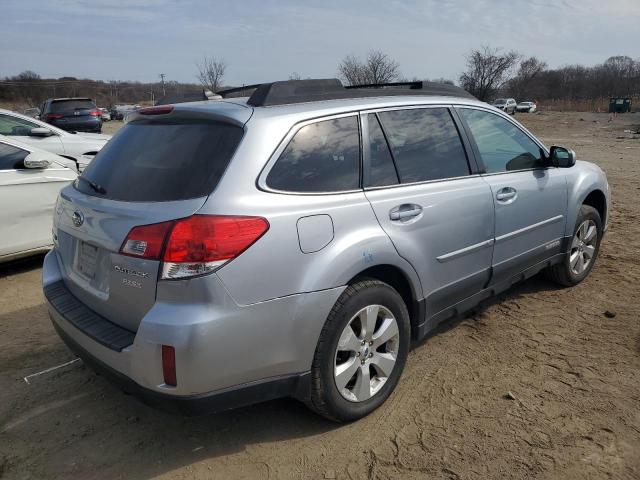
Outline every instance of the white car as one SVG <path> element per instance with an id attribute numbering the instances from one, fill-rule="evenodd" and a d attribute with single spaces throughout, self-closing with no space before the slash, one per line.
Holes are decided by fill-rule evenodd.
<path id="1" fill-rule="evenodd" d="M 8 110 L 0 109 L 0 134 L 15 139 L 19 141 L 73 160 L 79 172 L 83 171 L 86 166 L 112 136 L 108 135 L 89 133 L 71 133 L 37 119 Z"/>
<path id="2" fill-rule="evenodd" d="M 108 109 L 106 108 L 99 108 L 99 109 L 101 112 L 101 117 L 103 121 L 110 121 L 111 119 L 111 115 Z"/>
<path id="3" fill-rule="evenodd" d="M 23 257 L 49 249 L 54 242 L 52 236 L 52 223 L 54 208 L 60 189 L 76 179 L 75 164 L 71 160 L 4 136 L 0 135 L 0 209 L 0 263 L 17 258 Z"/>
<path id="4" fill-rule="evenodd" d="M 520 102 L 516 107 L 516 111 L 519 112 L 523 112 L 534 113 L 537 109 L 536 103 L 528 101 L 523 101 L 525 102 Z"/>

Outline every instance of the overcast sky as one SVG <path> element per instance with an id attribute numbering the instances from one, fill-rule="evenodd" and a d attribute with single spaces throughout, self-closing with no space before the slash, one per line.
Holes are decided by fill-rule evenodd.
<path id="1" fill-rule="evenodd" d="M 471 0 L 303 1 L 105 0 L 2 0 L 0 24 L 3 39 L 0 45 L 0 77 L 11 76 L 29 68 L 44 77 L 72 76 L 108 80 L 158 81 L 158 73 L 165 73 L 169 80 L 196 82 L 197 63 L 205 54 L 223 57 L 228 64 L 225 84 L 253 83 L 287 78 L 294 71 L 305 77 L 336 77 L 337 64 L 347 54 L 364 56 L 369 49 L 380 49 L 399 62 L 402 75 L 408 77 L 457 79 L 464 66 L 466 53 L 472 48 L 485 44 L 540 57 L 552 67 L 573 63 L 596 64 L 613 55 L 640 57 L 640 0 Z"/>

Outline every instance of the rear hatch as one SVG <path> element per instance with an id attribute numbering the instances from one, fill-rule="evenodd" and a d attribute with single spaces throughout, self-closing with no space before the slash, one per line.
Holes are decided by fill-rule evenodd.
<path id="1" fill-rule="evenodd" d="M 56 209 L 54 228 L 56 246 L 63 272 L 65 283 L 74 295 L 94 311 L 111 321 L 131 331 L 136 331 L 141 320 L 155 301 L 160 262 L 119 253 L 130 231 L 135 227 L 188 217 L 198 211 L 221 178 L 243 136 L 242 123 L 171 114 L 148 118 L 140 115 L 124 126 L 100 152 L 74 184 L 61 192 Z"/>
<path id="2" fill-rule="evenodd" d="M 94 119 L 101 118 L 101 113 L 92 99 L 86 99 L 75 99 L 53 100 L 50 106 L 50 110 L 47 115 L 47 120 L 54 120 L 60 124 L 72 124 Z"/>

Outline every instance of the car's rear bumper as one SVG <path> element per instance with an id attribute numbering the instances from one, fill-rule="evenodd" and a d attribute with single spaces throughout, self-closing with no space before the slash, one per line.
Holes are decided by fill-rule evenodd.
<path id="1" fill-rule="evenodd" d="M 67 131 L 92 132 L 97 132 L 101 131 L 102 125 L 102 119 L 97 117 L 93 117 L 89 119 L 78 120 L 70 119 L 63 119 L 50 121 L 51 124 L 57 127 Z"/>
<path id="2" fill-rule="evenodd" d="M 84 363 L 97 373 L 103 376 L 127 393 L 134 395 L 146 404 L 169 412 L 187 415 L 202 415 L 231 409 L 283 397 L 290 397 L 305 401 L 310 390 L 310 376 L 308 372 L 290 375 L 286 375 L 255 381 L 209 393 L 193 395 L 172 395 L 142 387 L 130 378 L 95 357 L 74 340 L 59 324 L 52 315 L 53 325 L 58 334 L 72 352 L 82 359 Z"/>
<path id="3" fill-rule="evenodd" d="M 92 311 L 66 288 L 57 252 L 53 249 L 45 259 L 43 269 L 43 285 L 50 316 L 57 331 L 70 348 L 98 370 L 109 370 L 114 374 L 108 376 L 143 400 L 164 407 L 173 404 L 172 410 L 196 413 L 235 407 L 283 396 L 303 397 L 305 377 L 310 368 L 318 337 L 327 315 L 344 287 L 284 297 L 251 305 L 237 305 L 215 275 L 158 286 L 158 297 L 155 304 L 146 314 L 135 332 L 129 331 Z M 163 378 L 161 345 L 175 347 L 177 386 L 166 385 Z"/>

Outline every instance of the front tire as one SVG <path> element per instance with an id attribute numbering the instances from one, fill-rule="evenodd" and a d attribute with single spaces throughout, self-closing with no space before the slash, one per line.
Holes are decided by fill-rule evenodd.
<path id="1" fill-rule="evenodd" d="M 405 365 L 410 343 L 410 321 L 406 305 L 398 292 L 386 283 L 376 280 L 364 280 L 347 287 L 334 306 L 329 315 L 320 336 L 315 353 L 311 371 L 311 392 L 309 406 L 320 415 L 338 422 L 351 421 L 364 417 L 380 406 L 395 389 Z"/>
<path id="2" fill-rule="evenodd" d="M 581 282 L 588 276 L 594 265 L 598 254 L 603 232 L 602 221 L 598 212 L 595 208 L 587 205 L 582 205 L 579 212 L 570 246 L 562 262 L 547 269 L 547 277 L 558 284 L 565 286 L 574 286 Z"/>

